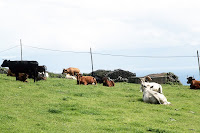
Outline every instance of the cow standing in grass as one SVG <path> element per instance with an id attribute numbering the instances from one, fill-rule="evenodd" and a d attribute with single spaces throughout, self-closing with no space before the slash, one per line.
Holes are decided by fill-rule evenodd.
<path id="1" fill-rule="evenodd" d="M 29 75 L 31 78 L 33 75 L 34 81 L 35 82 L 38 75 L 38 62 L 36 61 L 16 61 L 4 60 L 1 66 L 4 67 L 10 67 L 8 68 L 12 71 L 11 72 L 15 74 L 16 78 L 16 80 L 19 80 L 19 73 L 25 73 Z"/>
<path id="2" fill-rule="evenodd" d="M 63 69 L 63 70 L 62 74 L 66 73 L 72 75 L 73 76 L 80 73 L 80 70 L 77 68 L 69 67 L 71 68 Z"/>

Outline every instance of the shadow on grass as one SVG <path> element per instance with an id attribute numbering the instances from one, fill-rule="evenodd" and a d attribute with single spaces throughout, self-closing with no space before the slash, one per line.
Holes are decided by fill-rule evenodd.
<path id="1" fill-rule="evenodd" d="M 48 112 L 50 113 L 54 113 L 52 114 L 56 113 L 54 114 L 62 113 L 62 111 L 55 109 L 49 109 Z"/>
<path id="2" fill-rule="evenodd" d="M 142 102 L 143 102 L 143 99 L 142 98 L 138 98 L 137 101 Z"/>
<path id="3" fill-rule="evenodd" d="M 162 133 L 167 133 L 168 131 L 160 129 L 158 129 L 148 128 L 147 131 L 149 132 Z"/>

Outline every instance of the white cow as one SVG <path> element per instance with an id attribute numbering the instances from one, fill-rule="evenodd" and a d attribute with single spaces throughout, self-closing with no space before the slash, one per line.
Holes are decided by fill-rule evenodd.
<path id="1" fill-rule="evenodd" d="M 66 77 L 64 78 L 70 79 L 77 80 L 75 76 L 71 76 L 70 74 L 66 74 Z"/>
<path id="2" fill-rule="evenodd" d="M 171 104 L 171 103 L 167 101 L 166 97 L 164 95 L 152 90 L 151 91 L 151 86 L 149 85 L 145 86 L 144 85 L 143 94 L 143 101 L 147 103 L 158 104 L 162 104 L 167 105 Z"/>
<path id="3" fill-rule="evenodd" d="M 160 84 L 153 82 L 147 82 L 145 81 L 146 79 L 151 80 L 153 80 L 148 76 L 144 78 L 140 78 L 141 82 L 141 84 L 140 91 L 143 92 L 145 87 L 146 86 L 150 86 L 150 90 L 158 92 L 162 94 L 163 93 L 162 90 L 162 86 Z"/>
<path id="4" fill-rule="evenodd" d="M 44 74 L 44 77 L 48 78 L 49 76 L 49 75 L 46 71 Z"/>

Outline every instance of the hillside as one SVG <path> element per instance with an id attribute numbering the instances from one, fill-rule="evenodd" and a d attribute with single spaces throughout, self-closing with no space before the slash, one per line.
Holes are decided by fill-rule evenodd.
<path id="1" fill-rule="evenodd" d="M 8 77 L 4 74 L 0 74 L 0 124 L 0 131 L 4 133 L 9 132 L 44 132 L 48 133 L 53 132 L 63 133 L 70 132 L 146 132 L 172 132 L 176 133 L 189 132 L 200 132 L 200 116 L 199 112 L 200 100 L 199 101 L 200 94 L 200 90 L 190 90 L 188 86 L 176 85 L 163 85 L 163 91 L 168 100 L 173 104 L 169 106 L 161 105 L 155 105 L 144 103 L 142 100 L 142 93 L 138 91 L 140 90 L 140 84 L 122 83 L 116 83 L 116 86 L 112 88 L 105 87 L 99 84 L 97 86 L 91 85 L 86 86 L 82 85 L 76 85 L 76 81 L 62 78 L 50 78 L 46 81 L 41 81 L 34 83 L 33 80 L 28 79 L 29 83 L 24 83 L 19 81 L 15 81 L 15 77 Z"/>

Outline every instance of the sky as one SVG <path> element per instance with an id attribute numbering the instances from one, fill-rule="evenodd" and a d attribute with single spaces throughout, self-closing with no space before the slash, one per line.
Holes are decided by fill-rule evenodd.
<path id="1" fill-rule="evenodd" d="M 97 53 L 102 53 L 116 55 L 141 56 L 196 56 L 196 52 L 200 47 L 200 19 L 199 15 L 200 11 L 200 0 L 167 0 L 163 1 L 159 0 L 83 0 L 20 0 L 16 1 L 10 0 L 0 0 L 0 6 L 0 59 L 20 60 L 20 47 L 16 47 L 20 45 L 20 39 L 22 39 L 23 55 L 23 60 L 37 60 L 42 65 L 46 65 L 49 71 L 59 73 L 63 68 L 74 67 L 79 67 L 82 73 L 91 72 L 90 53 L 77 53 L 53 51 L 38 49 L 32 47 L 64 51 L 89 52 L 92 47 L 94 65 L 94 70 L 101 69 L 112 70 L 120 68 L 129 71 L 134 72 L 139 76 L 143 76 L 147 74 L 163 72 L 173 72 L 179 74 L 184 79 L 186 75 L 194 75 L 199 79 L 197 57 L 177 58 L 159 58 L 125 57 L 104 55 L 94 54 Z M 14 47 L 7 51 L 3 51 Z"/>

